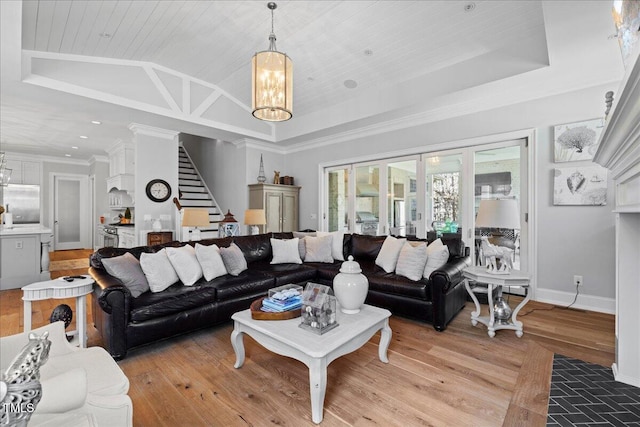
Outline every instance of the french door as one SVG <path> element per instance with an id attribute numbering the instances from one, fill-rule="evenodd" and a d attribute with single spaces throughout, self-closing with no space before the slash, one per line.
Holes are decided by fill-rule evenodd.
<path id="1" fill-rule="evenodd" d="M 528 269 L 527 244 L 528 234 L 526 224 L 528 209 L 528 164 L 526 138 L 509 141 L 466 147 L 405 157 L 358 163 L 325 168 L 323 219 L 322 226 L 327 231 L 343 230 L 363 234 L 378 235 L 389 234 L 425 238 L 429 232 L 439 235 L 446 233 L 457 233 L 471 250 L 471 255 L 474 263 L 481 264 L 478 242 L 483 234 L 501 234 L 502 238 L 498 243 L 505 244 L 514 250 L 514 269 Z M 520 224 L 518 228 L 491 230 L 475 228 L 475 218 L 482 199 L 511 199 L 516 201 L 519 209 Z"/>

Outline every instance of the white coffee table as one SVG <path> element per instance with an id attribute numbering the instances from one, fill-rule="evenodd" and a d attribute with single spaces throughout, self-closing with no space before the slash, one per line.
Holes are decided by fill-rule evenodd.
<path id="1" fill-rule="evenodd" d="M 327 366 L 338 357 L 352 352 L 363 346 L 378 330 L 382 331 L 378 352 L 381 362 L 388 363 L 387 352 L 392 333 L 388 323 L 391 313 L 385 309 L 364 305 L 358 314 L 344 314 L 338 310 L 337 315 L 338 327 L 321 335 L 299 328 L 300 318 L 276 321 L 253 320 L 249 309 L 233 314 L 234 329 L 231 335 L 231 340 L 236 356 L 235 368 L 241 368 L 245 359 L 245 351 L 243 341 L 243 334 L 247 334 L 268 350 L 278 354 L 296 359 L 308 366 L 309 371 L 312 417 L 313 423 L 320 423 L 323 418 L 323 407 L 327 381 Z"/>
<path id="2" fill-rule="evenodd" d="M 75 279 L 69 283 L 61 278 L 35 283 L 22 287 L 23 294 L 24 316 L 24 332 L 32 330 L 31 316 L 32 318 L 31 306 L 31 302 L 40 300 L 51 299 L 55 299 L 76 298 L 76 320 L 78 340 L 76 344 L 83 348 L 87 347 L 86 326 L 86 295 L 92 292 L 94 281 L 89 275 L 85 275 L 85 279 Z M 75 332 L 70 332 L 69 335 L 75 335 Z"/>

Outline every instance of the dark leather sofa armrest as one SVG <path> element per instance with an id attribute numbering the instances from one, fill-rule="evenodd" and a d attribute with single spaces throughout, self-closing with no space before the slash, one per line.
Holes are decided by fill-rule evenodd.
<path id="1" fill-rule="evenodd" d="M 434 301 L 436 294 L 446 294 L 449 290 L 451 288 L 460 282 L 463 278 L 463 270 L 471 264 L 470 256 L 466 256 L 464 257 L 456 257 L 450 260 L 442 267 L 432 272 L 430 279 L 432 286 Z"/>
<path id="2" fill-rule="evenodd" d="M 90 267 L 88 271 L 96 283 L 94 287 L 94 294 L 101 308 L 108 314 L 116 314 L 113 312 L 121 311 L 126 318 L 128 317 L 129 307 L 129 302 L 131 294 L 128 288 L 118 279 L 110 275 L 105 271 L 101 269 Z"/>
<path id="3" fill-rule="evenodd" d="M 447 324 L 464 305 L 466 291 L 462 285 L 463 277 L 463 270 L 472 263 L 470 257 L 467 256 L 463 257 L 455 257 L 451 259 L 441 268 L 433 272 L 430 277 L 431 288 L 432 292 L 433 314 L 433 322 L 434 328 L 438 331 L 442 331 L 446 328 Z"/>

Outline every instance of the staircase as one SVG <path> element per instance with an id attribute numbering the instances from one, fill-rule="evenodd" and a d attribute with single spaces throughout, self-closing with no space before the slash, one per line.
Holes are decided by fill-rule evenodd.
<path id="1" fill-rule="evenodd" d="M 201 238 L 204 239 L 218 237 L 218 226 L 217 222 L 223 219 L 224 215 L 222 215 L 211 193 L 201 178 L 201 176 L 193 164 L 188 154 L 184 148 L 180 145 L 179 150 L 179 199 L 180 203 L 183 208 L 207 208 L 209 212 L 210 227 L 201 228 Z"/>

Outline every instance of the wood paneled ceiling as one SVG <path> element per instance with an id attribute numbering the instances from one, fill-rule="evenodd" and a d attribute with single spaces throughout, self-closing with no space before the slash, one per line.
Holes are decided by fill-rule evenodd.
<path id="1" fill-rule="evenodd" d="M 552 52 L 548 26 L 558 19 L 553 14 L 572 8 L 558 3 L 598 3 L 598 7 L 575 8 L 590 18 L 607 9 L 602 2 L 557 2 L 556 6 L 540 1 L 357 1 L 279 1 L 274 15 L 278 49 L 288 54 L 294 62 L 294 118 L 264 132 L 243 119 L 238 121 L 219 113 L 208 122 L 195 120 L 183 111 L 165 114 L 179 130 L 224 139 L 249 137 L 285 147 L 335 133 L 349 132 L 372 123 L 441 108 L 457 95 L 549 67 Z M 30 72 L 46 78 L 46 87 L 21 91 L 3 77 L 2 122 L 2 143 L 9 146 L 49 139 L 43 135 L 48 130 L 59 135 L 75 133 L 73 116 L 86 124 L 90 112 L 110 115 L 96 118 L 114 126 L 102 128 L 101 141 L 127 136 L 120 115 L 133 120 L 147 120 L 154 125 L 162 122 L 153 109 L 142 112 L 133 104 L 120 103 L 117 108 L 129 108 L 131 114 L 117 114 L 108 97 L 93 99 L 88 90 L 81 101 L 66 102 L 70 107 L 49 103 L 58 96 L 71 100 L 79 94 L 52 94 L 65 87 L 51 83 L 57 79 L 67 83 L 84 79 L 93 70 L 55 61 L 57 57 L 81 61 L 105 62 L 103 85 L 118 85 L 108 78 L 124 78 L 128 73 L 112 71 L 106 64 L 153 64 L 161 81 L 160 66 L 182 74 L 218 90 L 239 107 L 238 114 L 250 114 L 241 108 L 250 105 L 250 58 L 257 51 L 267 49 L 271 17 L 264 1 L 171 1 L 161 0 L 73 1 L 35 0 L 22 2 L 20 40 L 2 40 L 2 44 L 19 44 L 20 50 L 48 57 L 31 62 Z M 598 25 L 591 29 L 601 38 L 607 17 L 598 17 Z M 231 124 L 217 134 L 215 120 Z M 3 70 L 13 58 L 3 55 Z M 350 89 L 344 82 L 352 79 L 358 86 Z M 11 17 L 6 12 L 2 17 L 3 27 Z M 30 117 L 25 123 L 18 123 L 21 116 Z M 99 146 L 85 153 L 99 153 Z M 23 68 L 21 77 L 28 81 Z M 575 21 L 570 28 L 580 28 Z M 65 139 L 59 145 L 70 145 Z"/>

